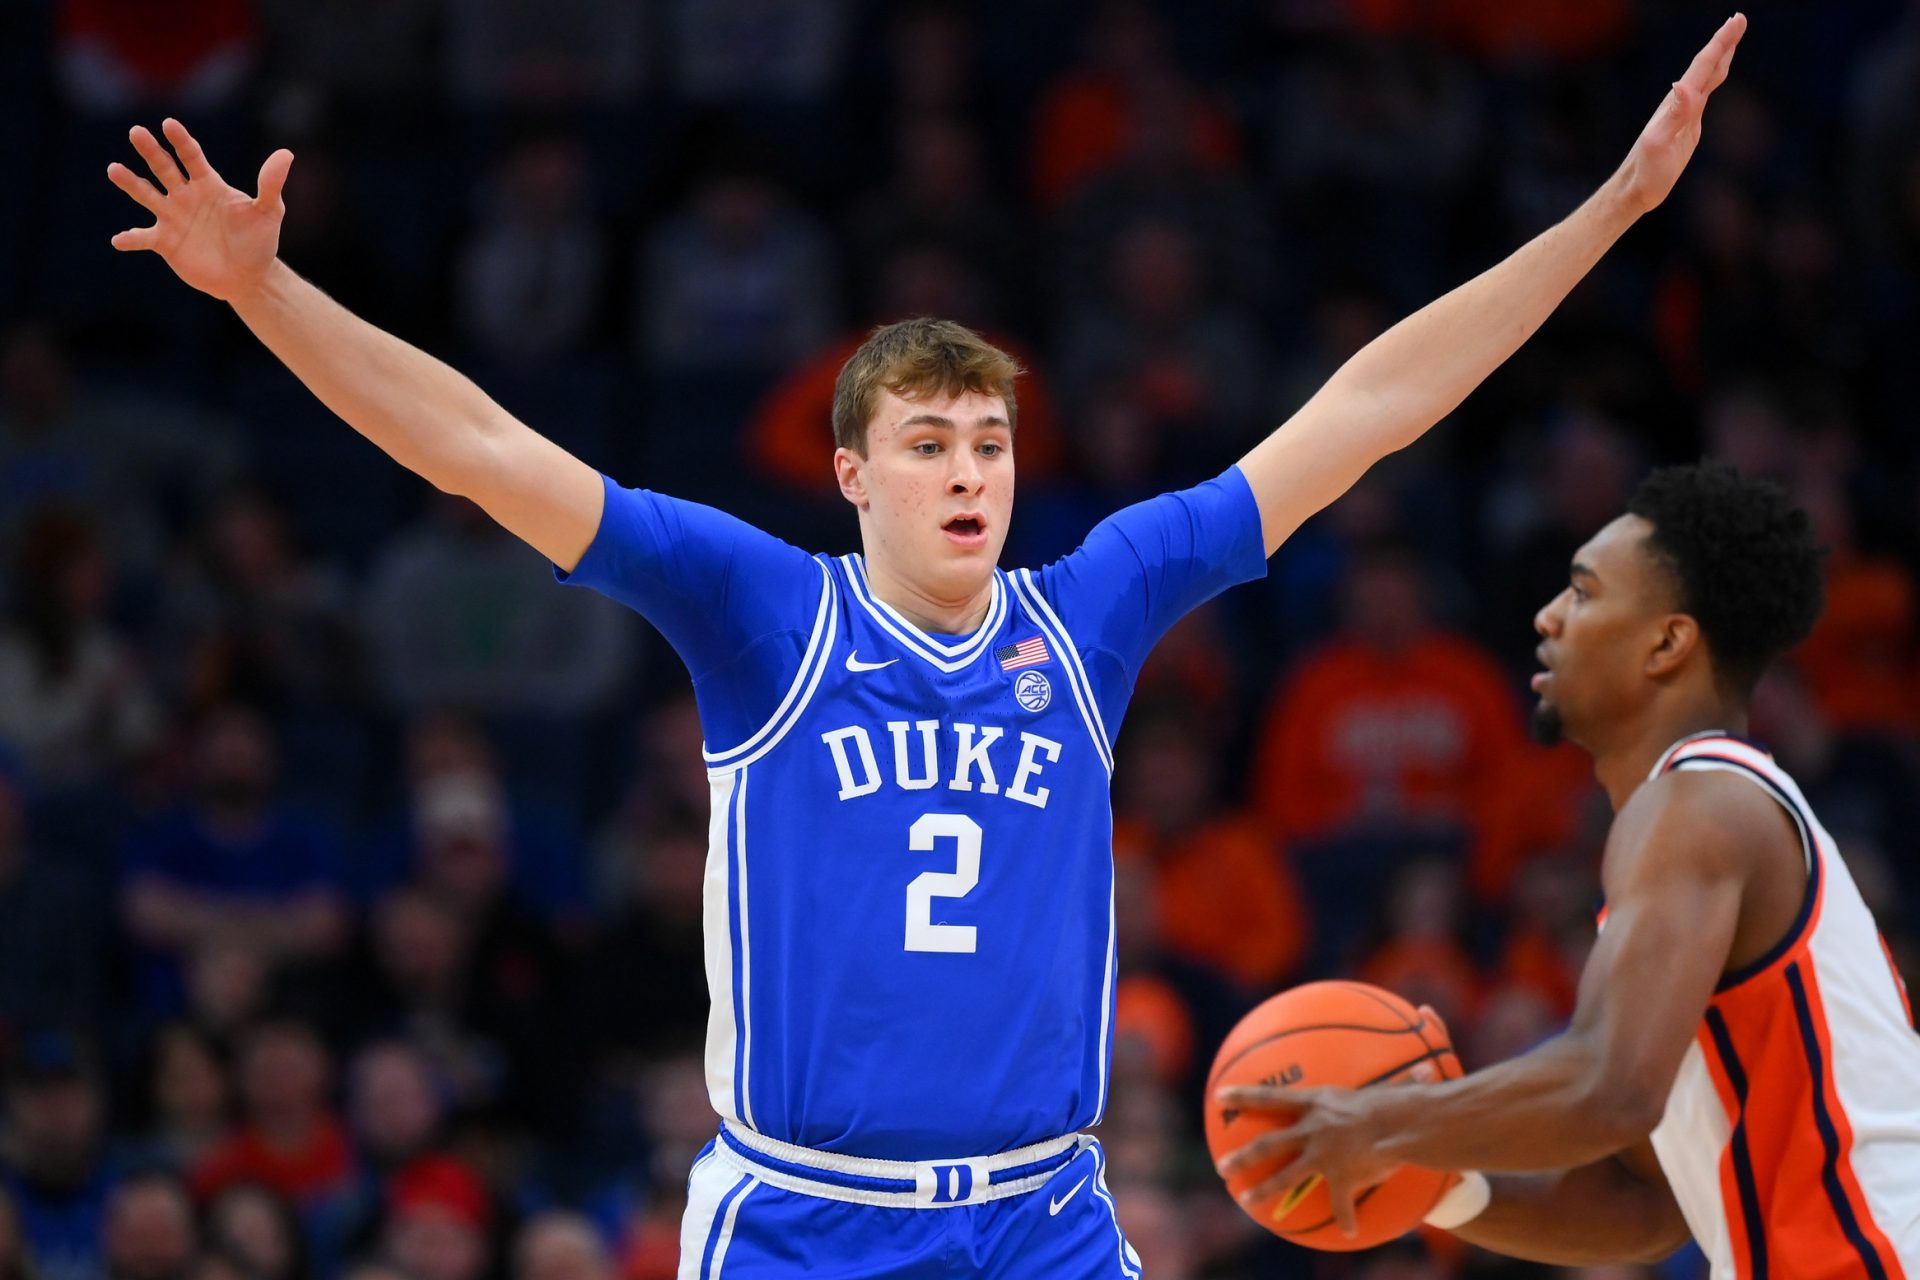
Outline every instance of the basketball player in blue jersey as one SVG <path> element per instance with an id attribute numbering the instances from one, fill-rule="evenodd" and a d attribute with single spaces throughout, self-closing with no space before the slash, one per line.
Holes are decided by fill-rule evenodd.
<path id="1" fill-rule="evenodd" d="M 1504 261 L 1391 329 L 1355 356 L 1291 420 L 1220 477 L 1115 514 L 1061 562 L 1030 572 L 997 568 L 1013 509 L 1016 411 L 1013 362 L 959 325 L 920 319 L 880 328 L 842 370 L 834 408 L 834 471 L 860 522 L 862 555 L 810 556 L 714 510 L 616 484 L 518 422 L 452 369 L 348 314 L 276 259 L 288 151 L 267 158 L 253 198 L 223 183 L 183 125 L 164 123 L 172 151 L 141 127 L 131 137 L 158 186 L 115 163 L 108 176 L 157 220 L 113 238 L 118 249 L 158 251 L 187 283 L 223 300 L 322 401 L 389 454 L 442 489 L 467 496 L 553 561 L 566 580 L 603 591 L 649 617 L 688 665 L 698 699 L 714 796 L 706 884 L 707 1076 L 721 1131 L 692 1171 L 680 1267 L 682 1277 L 1136 1277 L 1141 1265 L 1119 1229 L 1091 1137 L 1106 1103 L 1115 957 L 1108 792 L 1114 734 L 1147 651 L 1180 616 L 1232 584 L 1261 576 L 1267 555 L 1381 457 L 1414 441 L 1515 350 L 1628 227 L 1667 195 L 1697 143 L 1701 112 L 1741 33 L 1735 19 L 1702 51 L 1613 176 L 1578 210 Z"/>

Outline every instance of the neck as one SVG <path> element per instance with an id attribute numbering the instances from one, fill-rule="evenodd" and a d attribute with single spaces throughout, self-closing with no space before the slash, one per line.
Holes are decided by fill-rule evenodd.
<path id="1" fill-rule="evenodd" d="M 957 599 L 940 599 L 911 585 L 870 556 L 866 560 L 868 584 L 875 598 L 891 607 L 920 629 L 938 634 L 959 635 L 970 633 L 980 626 L 992 605 L 992 574 L 988 574 L 970 596 Z"/>
<path id="2" fill-rule="evenodd" d="M 1596 776 L 1608 794 L 1613 809 L 1618 812 L 1640 785 L 1647 781 L 1652 768 L 1676 741 L 1712 730 L 1743 735 L 1748 727 L 1745 709 L 1728 702 L 1713 700 L 1683 710 L 1659 710 L 1626 727 L 1609 744 L 1589 747 L 1594 758 Z"/>

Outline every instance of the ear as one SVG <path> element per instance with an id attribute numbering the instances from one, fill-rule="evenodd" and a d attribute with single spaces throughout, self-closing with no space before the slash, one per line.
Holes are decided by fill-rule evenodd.
<path id="1" fill-rule="evenodd" d="M 1650 678 L 1665 679 L 1679 671 L 1694 653 L 1704 648 L 1704 640 L 1697 621 L 1689 614 L 1667 614 L 1662 620 L 1656 643 L 1646 656 L 1645 671 Z"/>
<path id="2" fill-rule="evenodd" d="M 869 505 L 864 473 L 866 459 L 848 448 L 840 447 L 835 450 L 833 461 L 837 481 L 843 497 L 861 511 L 867 510 Z"/>

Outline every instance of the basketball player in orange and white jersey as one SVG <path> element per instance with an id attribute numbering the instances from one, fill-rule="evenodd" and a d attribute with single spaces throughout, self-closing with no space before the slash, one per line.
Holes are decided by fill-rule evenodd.
<path id="1" fill-rule="evenodd" d="M 1342 1223 L 1351 1224 L 1355 1196 L 1402 1164 L 1527 1176 L 1465 1175 L 1428 1221 L 1502 1254 L 1560 1264 L 1659 1259 L 1694 1235 L 1719 1280 L 1920 1280 L 1920 1045 L 1905 987 L 1842 859 L 1792 779 L 1745 732 L 1750 694 L 1768 663 L 1809 633 L 1821 608 L 1820 562 L 1806 518 L 1779 489 L 1715 464 L 1656 471 L 1620 516 L 1578 551 L 1567 587 L 1538 614 L 1537 728 L 1587 748 L 1617 813 L 1601 867 L 1607 906 L 1568 1031 L 1524 1056 L 1448 1083 L 1343 1091 L 1259 1087 L 1227 1091 L 1232 1103 L 1294 1112 L 1291 1125 L 1248 1144 L 1223 1165 L 1298 1154 L 1252 1195 L 1324 1176 Z"/>

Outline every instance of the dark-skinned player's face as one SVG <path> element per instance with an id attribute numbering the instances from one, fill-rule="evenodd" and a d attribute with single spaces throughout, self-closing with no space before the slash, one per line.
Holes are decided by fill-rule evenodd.
<path id="1" fill-rule="evenodd" d="M 1567 586 L 1535 615 L 1535 629 L 1543 639 L 1535 651 L 1544 669 L 1534 675 L 1531 686 L 1540 698 L 1533 715 L 1535 737 L 1550 743 L 1565 738 L 1585 744 L 1593 734 L 1640 703 L 1649 693 L 1648 660 L 1661 643 L 1667 620 L 1675 612 L 1674 586 L 1671 575 L 1646 544 L 1653 527 L 1640 516 L 1624 515 L 1608 524 L 1574 554 Z"/>

